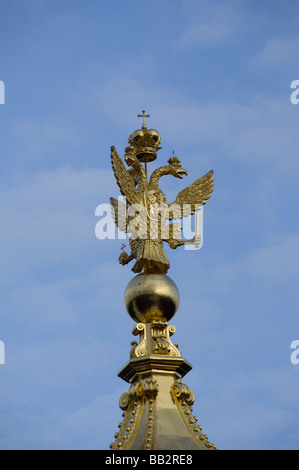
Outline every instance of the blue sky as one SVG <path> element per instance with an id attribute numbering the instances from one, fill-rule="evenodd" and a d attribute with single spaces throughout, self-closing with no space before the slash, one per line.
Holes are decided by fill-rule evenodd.
<path id="1" fill-rule="evenodd" d="M 179 287 L 182 305 L 171 323 L 177 327 L 174 339 L 193 368 L 183 381 L 195 392 L 194 412 L 211 442 L 221 449 L 299 449 L 298 403 L 299 365 L 291 364 L 291 342 L 299 338 L 298 303 L 298 266 L 299 256 L 298 191 L 299 105 L 291 104 L 291 81 L 298 80 L 299 21 L 298 2 L 266 1 L 121 1 L 13 0 L 0 3 L 0 79 L 5 83 L 5 104 L 0 106 L 0 166 L 1 269 L 0 340 L 5 343 L 6 365 L 0 365 L 0 449 L 107 449 L 122 418 L 117 399 L 129 388 L 116 374 L 128 359 L 133 323 L 125 311 L 122 294 L 134 273 L 117 263 L 122 240 L 97 240 L 95 208 L 119 193 L 110 165 L 110 145 L 114 145 L 122 156 L 130 133 L 142 125 L 136 115 L 144 109 L 151 114 L 149 125 L 160 132 L 162 148 L 151 168 L 165 164 L 174 149 L 189 174 L 183 181 L 165 180 L 164 189 L 170 202 L 177 192 L 211 169 L 215 171 L 215 190 L 204 210 L 204 244 L 200 251 L 167 251 L 171 265 L 169 274 Z"/>

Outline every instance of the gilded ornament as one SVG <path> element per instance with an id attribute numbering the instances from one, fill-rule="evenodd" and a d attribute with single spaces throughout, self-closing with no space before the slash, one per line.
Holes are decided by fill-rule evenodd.
<path id="1" fill-rule="evenodd" d="M 123 162 L 115 148 L 111 146 L 111 162 L 115 177 L 125 202 L 110 198 L 112 216 L 119 230 L 129 234 L 130 253 L 125 252 L 126 244 L 122 245 L 118 263 L 125 265 L 135 260 L 132 271 L 137 274 L 129 283 L 125 292 L 124 301 L 128 314 L 136 323 L 132 332 L 139 341 L 132 341 L 129 360 L 119 372 L 118 376 L 130 384 L 129 390 L 120 397 L 119 404 L 123 419 L 115 436 L 115 440 L 109 447 L 114 450 L 185 450 L 189 449 L 214 450 L 216 445 L 211 444 L 199 425 L 191 407 L 194 401 L 194 393 L 180 380 L 193 368 L 182 356 L 177 345 L 172 343 L 171 339 L 177 328 L 167 323 L 175 315 L 181 299 L 176 285 L 167 275 L 170 265 L 163 246 L 164 241 L 173 249 L 186 244 L 193 244 L 197 246 L 200 241 L 197 217 L 195 236 L 190 240 L 181 240 L 182 225 L 174 221 L 193 214 L 211 197 L 214 183 L 213 170 L 207 173 L 179 193 L 173 203 L 169 205 L 159 185 L 162 177 L 168 175 L 181 179 L 188 173 L 181 165 L 180 161 L 174 154 L 168 159 L 168 164 L 158 168 L 148 177 L 147 164 L 156 159 L 161 141 L 159 133 L 154 129 L 147 129 L 145 119 L 151 117 L 143 111 L 138 117 L 143 119 L 142 127 L 130 135 Z"/>
<path id="2" fill-rule="evenodd" d="M 159 186 L 159 180 L 164 176 L 168 175 L 181 179 L 189 173 L 182 167 L 179 159 L 174 155 L 168 159 L 168 164 L 153 171 L 149 179 L 147 173 L 147 163 L 155 159 L 161 139 L 157 131 L 153 129 L 147 129 L 144 117 L 150 117 L 143 112 L 139 117 L 143 117 L 142 129 L 136 131 L 129 137 L 129 145 L 125 150 L 124 158 L 127 168 L 113 145 L 111 149 L 111 162 L 115 177 L 121 193 L 125 198 L 125 202 L 110 197 L 112 217 L 119 230 L 131 234 L 129 242 L 131 250 L 130 255 L 124 249 L 124 244 L 119 259 L 120 264 L 125 265 L 135 259 L 135 263 L 132 269 L 133 273 L 153 273 L 166 274 L 170 266 L 169 262 L 163 247 L 163 242 L 167 242 L 172 249 L 191 243 L 198 244 L 200 240 L 198 233 L 190 240 L 180 240 L 182 227 L 180 223 L 173 222 L 173 220 L 192 215 L 211 197 L 214 185 L 213 171 L 210 171 L 180 192 L 173 203 L 168 204 L 165 196 Z"/>

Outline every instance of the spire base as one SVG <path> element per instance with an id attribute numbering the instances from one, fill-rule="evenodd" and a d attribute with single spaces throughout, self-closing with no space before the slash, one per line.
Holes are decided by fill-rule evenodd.
<path id="1" fill-rule="evenodd" d="M 124 393 L 120 398 L 119 405 L 123 412 L 123 420 L 119 425 L 119 430 L 115 435 L 115 440 L 109 447 L 114 450 L 215 450 L 215 445 L 210 443 L 207 435 L 203 434 L 201 426 L 197 424 L 197 418 L 193 415 L 191 406 L 194 401 L 194 395 L 190 388 L 183 384 L 181 379 L 192 369 L 192 365 L 182 357 L 177 345 L 173 345 L 170 339 L 170 333 L 174 334 L 175 328 L 167 323 L 155 321 L 151 323 L 138 323 L 133 330 L 134 335 L 140 334 L 140 343 L 132 342 L 131 358 L 119 372 L 118 376 L 131 385 L 128 392 Z"/>

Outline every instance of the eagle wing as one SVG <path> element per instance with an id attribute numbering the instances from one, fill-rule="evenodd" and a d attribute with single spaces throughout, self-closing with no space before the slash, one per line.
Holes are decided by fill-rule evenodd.
<path id="1" fill-rule="evenodd" d="M 115 198 L 111 197 L 110 199 L 110 203 L 111 211 L 112 218 L 119 230 L 126 233 L 129 221 L 127 216 L 126 205 L 126 204 L 121 201 L 115 199 Z"/>
<path id="2" fill-rule="evenodd" d="M 120 189 L 121 195 L 125 196 L 129 204 L 135 204 L 139 202 L 138 198 L 138 194 L 135 188 L 135 183 L 133 178 L 129 171 L 126 168 L 123 162 L 119 156 L 114 146 L 111 146 L 111 160 L 112 166 L 117 183 Z"/>
<path id="3" fill-rule="evenodd" d="M 204 205 L 209 198 L 210 198 L 213 191 L 214 183 L 214 173 L 212 169 L 211 171 L 206 174 L 200 178 L 183 190 L 178 194 L 174 203 L 170 204 L 169 208 L 173 207 L 173 211 L 169 211 L 169 220 L 177 218 L 181 218 L 184 216 L 193 215 L 195 211 L 199 209 L 198 205 L 199 206 Z"/>

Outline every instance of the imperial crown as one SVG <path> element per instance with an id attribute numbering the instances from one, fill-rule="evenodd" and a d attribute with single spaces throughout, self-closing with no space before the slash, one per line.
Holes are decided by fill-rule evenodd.
<path id="1" fill-rule="evenodd" d="M 145 124 L 145 117 L 150 117 L 149 115 L 145 115 L 145 111 L 142 111 L 143 115 L 138 115 L 138 117 L 143 117 L 143 123 L 142 128 L 135 131 L 131 134 L 128 140 L 129 146 L 126 150 L 127 153 L 132 150 L 140 162 L 150 162 L 156 159 L 157 155 L 157 151 L 161 148 L 159 145 L 161 141 L 161 138 L 158 132 L 154 129 L 147 129 L 147 126 Z"/>
<path id="2" fill-rule="evenodd" d="M 149 162 L 155 160 L 157 156 L 157 151 L 162 147 L 159 147 L 161 140 L 159 133 L 153 129 L 139 129 L 132 133 L 128 140 L 130 147 L 134 152 L 139 161 L 144 162 Z"/>

